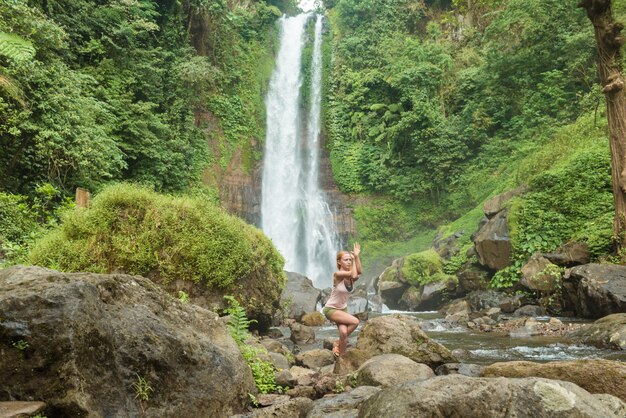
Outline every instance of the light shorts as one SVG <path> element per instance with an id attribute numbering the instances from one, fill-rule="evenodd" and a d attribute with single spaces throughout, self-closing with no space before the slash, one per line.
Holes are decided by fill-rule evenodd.
<path id="1" fill-rule="evenodd" d="M 330 317 L 335 311 L 339 310 L 347 313 L 347 307 L 342 309 L 335 308 L 331 307 L 324 307 L 322 311 L 322 312 L 327 319 L 331 321 Z"/>

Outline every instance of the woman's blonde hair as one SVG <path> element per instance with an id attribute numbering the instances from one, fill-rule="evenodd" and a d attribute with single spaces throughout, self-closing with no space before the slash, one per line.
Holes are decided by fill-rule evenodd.
<path id="1" fill-rule="evenodd" d="M 339 251 L 337 254 L 336 260 L 337 268 L 340 269 L 340 264 L 339 262 L 343 256 L 350 253 L 349 251 L 341 250 L 343 251 Z"/>

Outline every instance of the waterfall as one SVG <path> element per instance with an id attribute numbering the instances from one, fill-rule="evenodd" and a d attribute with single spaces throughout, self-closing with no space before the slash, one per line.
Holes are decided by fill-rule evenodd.
<path id="1" fill-rule="evenodd" d="M 305 30 L 307 22 L 313 14 L 302 14 L 297 16 L 281 18 L 280 45 L 266 100 L 267 127 L 263 166 L 261 216 L 261 227 L 286 259 L 285 269 L 303 274 L 310 278 L 316 287 L 323 288 L 332 285 L 331 277 L 335 267 L 335 254 L 339 246 L 339 241 L 331 211 L 319 186 L 320 120 L 322 85 L 322 15 L 316 15 L 311 68 L 310 100 L 307 106 L 309 112 L 304 112 L 301 100 L 303 79 L 301 71 L 302 55 L 307 38 Z"/>

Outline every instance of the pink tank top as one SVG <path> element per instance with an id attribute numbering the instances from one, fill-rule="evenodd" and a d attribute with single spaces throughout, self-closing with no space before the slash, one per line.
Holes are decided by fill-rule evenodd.
<path id="1" fill-rule="evenodd" d="M 337 309 L 342 309 L 346 308 L 349 297 L 352 292 L 347 290 L 343 279 L 340 283 L 333 287 L 331 294 L 324 307 L 329 307 Z"/>

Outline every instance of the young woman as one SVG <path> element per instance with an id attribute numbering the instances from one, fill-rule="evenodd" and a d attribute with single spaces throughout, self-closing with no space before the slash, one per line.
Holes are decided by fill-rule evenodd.
<path id="1" fill-rule="evenodd" d="M 355 242 L 353 252 L 341 251 L 337 253 L 337 266 L 338 270 L 334 274 L 334 279 L 333 288 L 330 296 L 322 311 L 325 316 L 337 325 L 340 338 L 333 344 L 333 353 L 337 356 L 344 354 L 347 349 L 348 337 L 357 327 L 360 321 L 355 317 L 347 312 L 347 303 L 350 295 L 353 291 L 354 283 L 358 279 L 361 272 L 361 264 L 359 256 L 360 252 L 360 245 Z"/>

